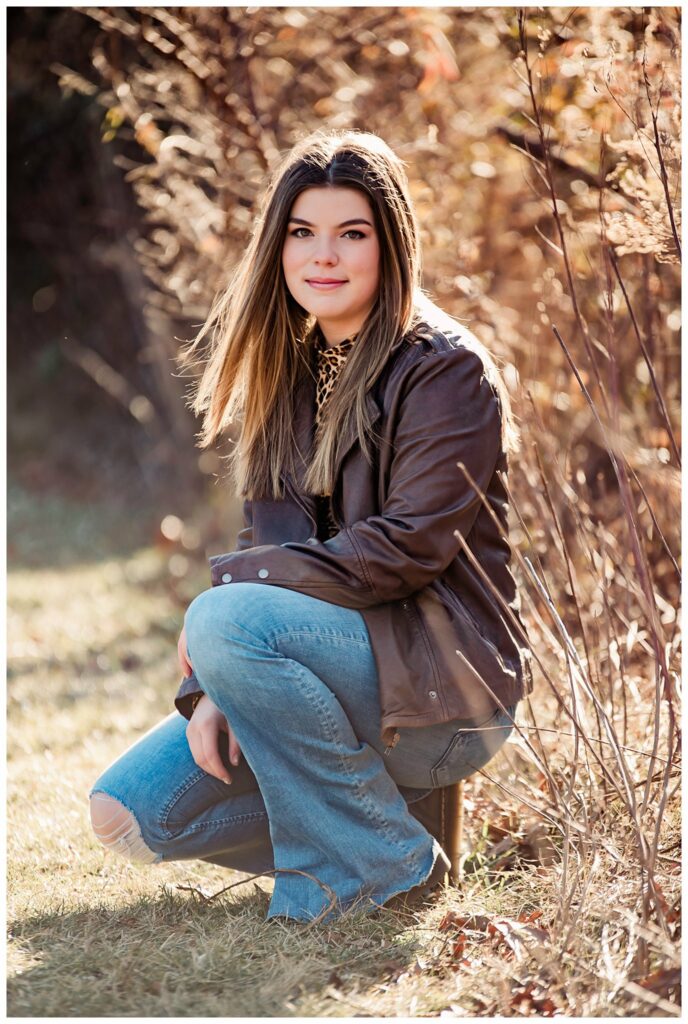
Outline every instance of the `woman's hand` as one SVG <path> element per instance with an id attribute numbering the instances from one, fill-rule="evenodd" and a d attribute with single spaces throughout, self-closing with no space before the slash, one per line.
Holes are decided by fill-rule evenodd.
<path id="1" fill-rule="evenodd" d="M 241 752 L 236 738 L 225 717 L 205 693 L 197 704 L 187 727 L 186 734 L 192 756 L 196 764 L 209 774 L 228 784 L 232 783 L 231 779 L 222 761 L 219 751 L 219 733 L 227 733 L 229 737 L 229 756 L 232 764 L 238 764 Z"/>
<path id="2" fill-rule="evenodd" d="M 232 782 L 220 757 L 218 739 L 221 732 L 229 735 L 229 756 L 232 764 L 237 765 L 241 754 L 238 742 L 225 717 L 205 693 L 196 705 L 186 731 L 187 738 L 194 762 L 209 774 L 228 784 Z M 180 666 L 185 677 L 189 676 L 193 670 L 188 654 L 185 627 L 181 631 L 178 643 L 178 654 Z"/>
<path id="3" fill-rule="evenodd" d="M 183 625 L 178 642 L 178 656 L 181 669 L 185 678 L 191 675 L 193 668 L 189 660 L 187 646 L 185 627 Z"/>

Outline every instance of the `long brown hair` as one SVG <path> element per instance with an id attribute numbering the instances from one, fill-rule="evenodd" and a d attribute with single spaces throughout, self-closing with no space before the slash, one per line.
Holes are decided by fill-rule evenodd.
<path id="1" fill-rule="evenodd" d="M 317 131 L 297 143 L 274 173 L 263 199 L 251 240 L 226 289 L 216 299 L 201 330 L 178 357 L 182 367 L 197 362 L 200 343 L 209 333 L 212 339 L 190 408 L 203 416 L 199 445 L 207 448 L 231 423 L 240 422 L 240 433 L 229 460 L 239 494 L 250 499 L 283 497 L 282 474 L 295 475 L 294 405 L 299 382 L 310 370 L 309 349 L 315 325 L 314 318 L 294 300 L 285 283 L 281 257 L 290 213 L 298 194 L 310 187 L 335 186 L 359 189 L 368 199 L 373 212 L 380 249 L 380 284 L 376 301 L 361 329 L 323 412 L 304 480 L 307 493 L 331 493 L 340 449 L 351 436 L 358 436 L 364 456 L 371 460 L 372 429 L 365 396 L 383 368 L 393 344 L 422 318 L 418 302 L 427 302 L 420 289 L 421 257 L 418 228 L 402 161 L 380 137 L 363 131 Z M 507 391 L 497 374 L 503 415 L 510 416 Z"/>

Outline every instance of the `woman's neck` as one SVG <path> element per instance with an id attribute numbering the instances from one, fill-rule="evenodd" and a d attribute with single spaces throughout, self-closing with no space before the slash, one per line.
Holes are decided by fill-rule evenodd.
<path id="1" fill-rule="evenodd" d="M 337 347 L 346 341 L 351 340 L 359 333 L 355 330 L 345 334 L 343 331 L 330 331 L 327 335 L 318 322 L 316 329 L 320 338 L 320 344 L 322 348 L 328 349 Z"/>

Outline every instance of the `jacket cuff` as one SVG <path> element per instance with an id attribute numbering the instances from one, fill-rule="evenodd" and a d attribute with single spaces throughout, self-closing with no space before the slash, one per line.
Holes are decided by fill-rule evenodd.
<path id="1" fill-rule="evenodd" d="M 211 587 L 233 582 L 233 574 L 229 571 L 231 559 L 234 552 L 227 554 L 222 554 L 211 556 L 208 560 L 210 569 Z"/>
<path id="2" fill-rule="evenodd" d="M 190 720 L 193 712 L 192 708 L 193 700 L 195 696 L 204 692 L 201 687 L 193 672 L 190 676 L 184 678 L 181 683 L 174 700 L 175 705 L 180 714 L 188 720 Z"/>
<path id="3" fill-rule="evenodd" d="M 209 560 L 212 587 L 224 584 L 250 582 L 276 585 L 317 597 L 351 608 L 361 608 L 382 602 L 381 598 L 373 591 L 369 572 L 354 541 L 354 531 L 346 527 L 324 542 L 313 537 L 303 542 L 290 542 L 253 546 L 250 550 L 211 556 Z"/>

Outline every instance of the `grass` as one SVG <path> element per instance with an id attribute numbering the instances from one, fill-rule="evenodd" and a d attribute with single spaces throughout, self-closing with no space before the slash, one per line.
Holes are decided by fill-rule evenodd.
<path id="1" fill-rule="evenodd" d="M 575 870 L 570 862 L 565 875 L 562 836 L 540 813 L 536 779 L 517 740 L 488 767 L 492 783 L 480 775 L 466 784 L 467 830 L 471 848 L 462 891 L 451 889 L 414 914 L 385 913 L 377 918 L 353 917 L 306 930 L 265 920 L 272 880 L 259 877 L 210 902 L 181 885 L 212 893 L 245 876 L 198 861 L 135 867 L 103 850 L 90 832 L 87 808 L 88 787 L 102 769 L 169 710 L 177 681 L 176 640 L 186 602 L 206 585 L 205 566 L 195 561 L 184 579 L 169 576 L 169 549 L 153 546 L 131 548 L 102 536 L 97 562 L 80 558 L 77 543 L 67 564 L 42 567 L 41 544 L 50 544 L 50 532 L 33 529 L 32 556 L 19 559 L 9 576 L 8 877 L 8 1014 L 15 1016 L 311 1016 L 564 1015 L 581 1016 L 675 1015 L 676 943 L 652 921 L 641 927 L 627 818 L 613 800 L 577 848 L 577 881 L 566 921 L 562 916 L 562 896 Z M 676 899 L 680 879 L 674 846 L 681 838 L 676 794 L 665 810 L 658 876 L 669 905 Z M 62 529 L 84 536 L 103 521 L 103 510 L 93 503 L 77 515 L 62 507 Z M 648 988 L 628 980 L 641 931 L 646 943 Z M 36 528 L 52 508 L 21 494 L 10 509 L 32 507 Z M 531 774 L 531 807 L 518 796 L 515 779 Z M 653 991 L 652 973 L 663 972 Z"/>

